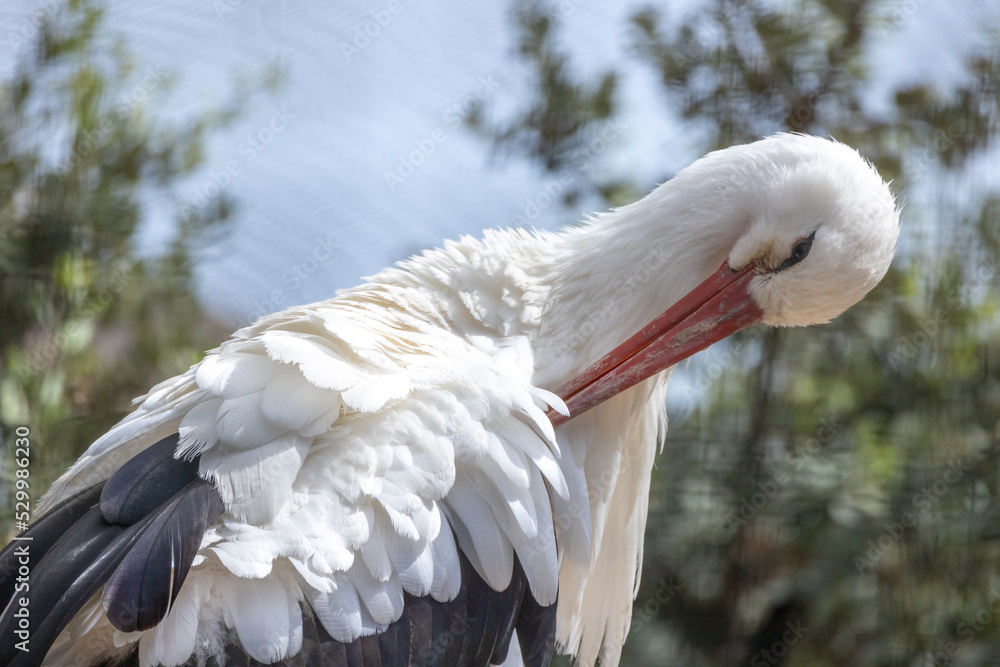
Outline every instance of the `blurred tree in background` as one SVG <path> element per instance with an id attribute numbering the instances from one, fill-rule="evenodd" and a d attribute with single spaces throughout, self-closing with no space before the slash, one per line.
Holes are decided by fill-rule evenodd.
<path id="1" fill-rule="evenodd" d="M 102 10 L 92 2 L 75 0 L 64 5 L 48 5 L 34 33 L 10 32 L 8 39 L 25 40 L 27 57 L 18 64 L 16 75 L 0 89 L 0 422 L 12 451 L 14 427 L 27 426 L 31 433 L 31 493 L 35 500 L 90 443 L 130 410 L 130 401 L 157 382 L 186 369 L 225 334 L 202 310 L 193 292 L 192 242 L 219 228 L 230 212 L 230 203 L 224 193 L 200 209 L 179 215 L 173 240 L 157 256 L 139 256 L 134 242 L 146 213 L 139 198 L 156 191 L 168 202 L 172 183 L 201 164 L 203 142 L 212 129 L 232 118 L 238 102 L 185 123 L 169 125 L 149 115 L 150 103 L 168 93 L 171 85 L 170 74 L 151 67 L 136 68 L 122 44 L 102 29 Z M 0 483 L 3 497 L 9 498 L 11 470 L 4 468 Z M 0 518 L 0 534 L 10 534 L 12 515 Z M 15 457 L 6 455 L 2 463 L 9 466 Z"/>
<path id="2" fill-rule="evenodd" d="M 636 12 L 628 26 L 634 57 L 581 81 L 558 39 L 562 18 L 581 4 L 572 0 L 515 3 L 516 44 L 535 91 L 518 114 L 494 126 L 478 109 L 467 120 L 490 150 L 531 160 L 558 179 L 570 223 L 591 200 L 619 206 L 652 187 L 598 172 L 593 145 L 614 140 L 624 68 L 652 71 L 662 86 L 663 113 L 683 118 L 691 137 L 703 138 L 696 154 L 783 130 L 837 137 L 871 159 L 905 202 L 903 251 L 879 288 L 835 322 L 813 330 L 753 330 L 704 353 L 673 380 L 670 432 L 654 475 L 643 578 L 623 662 L 648 665 L 975 665 L 1000 663 L 1000 223 L 998 193 L 932 185 L 963 182 L 996 139 L 1000 114 L 1000 53 L 973 52 L 951 90 L 916 84 L 895 91 L 890 111 L 873 112 L 868 101 L 872 45 L 906 23 L 921 2 L 806 0 L 794 3 L 712 0 L 680 16 L 652 8 Z M 213 326 L 193 295 L 192 246 L 223 226 L 232 204 L 223 196 L 178 216 L 174 240 L 155 257 L 137 254 L 136 239 L 150 191 L 170 202 L 171 185 L 200 165 L 204 141 L 240 104 L 173 126 L 151 115 L 149 101 L 170 91 L 169 74 L 135 66 L 122 45 L 103 33 L 96 3 L 73 0 L 25 38 L 35 46 L 0 92 L 0 423 L 6 436 L 19 424 L 32 430 L 32 492 L 36 498 L 62 468 L 128 410 L 130 399 L 195 362 L 226 333 Z M 0 469 L 3 494 L 9 494 L 9 469 Z"/>
<path id="3" fill-rule="evenodd" d="M 670 432 L 654 477 L 642 583 L 623 663 L 652 665 L 979 665 L 1000 663 L 1000 275 L 1000 202 L 993 191 L 952 198 L 928 186 L 936 181 L 962 182 L 976 157 L 995 145 L 1000 117 L 1000 49 L 973 54 L 965 64 L 967 74 L 950 91 L 919 84 L 895 91 L 891 113 L 873 113 L 867 101 L 871 46 L 920 10 L 919 3 L 813 0 L 783 5 L 753 0 L 711 0 L 679 20 L 660 9 L 644 9 L 630 17 L 635 59 L 619 66 L 652 68 L 662 83 L 664 110 L 679 112 L 695 136 L 706 137 L 699 153 L 787 130 L 836 137 L 872 160 L 906 205 L 903 236 L 911 240 L 879 288 L 832 324 L 809 330 L 753 330 L 709 351 L 674 379 Z M 537 87 L 514 127 L 489 127 L 478 113 L 469 122 L 498 149 L 520 154 L 556 174 L 618 109 L 615 70 L 577 82 L 557 37 L 561 18 L 576 4 L 528 1 L 515 4 L 521 56 Z M 646 191 L 652 184 L 604 183 L 590 169 L 573 175 L 568 212 L 579 195 L 596 196 L 613 206 Z"/>

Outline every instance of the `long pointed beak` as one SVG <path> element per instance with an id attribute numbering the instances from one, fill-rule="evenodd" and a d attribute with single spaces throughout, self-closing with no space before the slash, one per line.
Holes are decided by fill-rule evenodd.
<path id="1" fill-rule="evenodd" d="M 748 284 L 754 276 L 752 264 L 739 271 L 731 270 L 727 261 L 711 276 L 631 338 L 556 391 L 569 408 L 569 417 L 552 411 L 548 413 L 553 425 L 557 426 L 661 371 L 678 363 L 718 341 L 762 319 L 763 313 L 748 292 Z"/>

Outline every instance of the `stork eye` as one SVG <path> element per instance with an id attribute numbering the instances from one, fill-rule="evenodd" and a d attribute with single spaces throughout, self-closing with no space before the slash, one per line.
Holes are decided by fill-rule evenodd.
<path id="1" fill-rule="evenodd" d="M 807 237 L 800 239 L 793 248 L 791 255 L 778 266 L 776 271 L 780 272 L 802 261 L 809 254 L 815 235 L 815 231 Z"/>

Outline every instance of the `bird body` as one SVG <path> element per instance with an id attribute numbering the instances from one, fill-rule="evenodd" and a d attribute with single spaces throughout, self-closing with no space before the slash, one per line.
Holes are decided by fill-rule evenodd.
<path id="1" fill-rule="evenodd" d="M 82 605 L 54 627 L 50 663 L 88 665 L 133 651 L 140 665 L 221 662 L 233 646 L 266 665 L 305 654 L 303 628 L 312 625 L 344 646 L 387 633 L 408 618 L 406 641 L 380 650 L 405 664 L 419 641 L 454 641 L 469 630 L 419 633 L 418 614 L 452 613 L 461 599 L 483 638 L 476 649 L 454 649 L 464 662 L 501 663 L 504 658 L 544 665 L 556 644 L 583 664 L 616 664 L 628 630 L 639 577 L 652 464 L 665 427 L 664 396 L 670 369 L 662 370 L 565 422 L 566 402 L 556 392 L 706 280 L 724 263 L 744 270 L 756 318 L 775 325 L 825 322 L 859 299 L 882 278 L 892 254 L 899 219 L 891 195 L 875 171 L 844 145 L 809 137 L 781 135 L 707 156 L 640 201 L 559 233 L 506 230 L 459 240 L 401 263 L 324 302 L 279 312 L 241 330 L 186 373 L 155 386 L 131 414 L 102 437 L 54 484 L 39 510 L 57 516 L 67 498 L 95 503 L 87 490 L 105 483 L 93 520 L 71 514 L 76 523 L 114 524 L 154 488 L 165 488 L 163 501 L 136 515 L 133 541 L 93 552 L 126 554 L 94 590 L 81 589 Z M 808 268 L 802 249 L 819 278 L 805 287 L 792 275 Z M 495 605 L 476 617 L 473 586 Z M 154 585 L 158 559 L 166 561 L 167 583 Z M 791 258 L 802 267 L 777 270 Z"/>

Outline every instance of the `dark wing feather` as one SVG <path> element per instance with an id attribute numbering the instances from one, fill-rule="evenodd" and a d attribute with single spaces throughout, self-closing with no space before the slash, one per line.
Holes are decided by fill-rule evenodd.
<path id="1" fill-rule="evenodd" d="M 527 584 L 527 580 L 519 561 L 515 559 L 513 575 L 510 586 L 503 593 L 500 613 L 501 623 L 497 637 L 495 641 L 491 661 L 494 665 L 501 663 L 506 659 L 520 613 L 524 596 L 531 596 Z"/>
<path id="2" fill-rule="evenodd" d="M 98 591 L 138 536 L 146 522 L 141 522 L 129 527 L 108 524 L 96 506 L 69 529 L 64 536 L 51 547 L 31 573 L 30 588 L 24 597 L 29 601 L 27 607 L 30 620 L 30 654 L 14 649 L 18 617 L 14 615 L 20 608 L 20 594 L 11 599 L 0 620 L 0 664 L 15 666 L 37 664 L 62 630 L 86 602 Z"/>
<path id="3" fill-rule="evenodd" d="M 156 513 L 106 584 L 103 597 L 109 620 L 120 630 L 130 632 L 152 628 L 165 617 L 178 594 L 200 545 L 205 531 L 223 512 L 224 506 L 218 491 L 199 477 L 184 487 Z"/>
<path id="4" fill-rule="evenodd" d="M 129 460 L 110 476 L 101 495 L 100 503 L 102 512 L 108 522 L 129 525 L 141 519 L 157 509 L 172 498 L 197 476 L 198 459 L 189 460 L 175 459 L 174 454 L 178 444 L 179 437 L 175 434 L 162 439 Z"/>
<path id="5" fill-rule="evenodd" d="M 345 666 L 350 664 L 345 644 L 332 640 L 328 634 L 316 618 L 308 605 L 304 605 L 302 610 L 303 630 L 303 648 L 300 654 L 303 658 L 303 667 L 312 667 L 316 665 Z"/>
<path id="6" fill-rule="evenodd" d="M 197 476 L 198 461 L 176 460 L 177 434 L 164 438 L 125 463 L 108 481 L 72 497 L 37 522 L 21 537 L 30 537 L 31 567 L 30 589 L 25 595 L 16 590 L 17 543 L 0 552 L 0 582 L 4 595 L 0 603 L 6 605 L 0 618 L 0 664 L 22 666 L 39 664 L 56 638 L 81 608 L 110 580 L 104 602 L 109 618 L 118 628 L 126 631 L 154 627 L 165 615 L 179 591 L 206 529 L 223 512 L 223 504 L 216 490 Z M 31 653 L 16 650 L 18 614 L 21 598 L 29 599 Z"/>
<path id="7" fill-rule="evenodd" d="M 365 667 L 381 667 L 382 663 L 382 658 L 381 649 L 377 635 L 370 635 L 359 638 L 356 642 L 360 645 L 362 656 L 362 662 Z"/>
<path id="8" fill-rule="evenodd" d="M 361 645 L 361 639 L 344 645 L 346 658 L 348 667 L 364 667 L 364 656 Z"/>
<path id="9" fill-rule="evenodd" d="M 66 500 L 35 522 L 16 539 L 10 542 L 0 553 L 0 601 L 10 600 L 14 594 L 17 587 L 19 572 L 33 572 L 35 567 L 42 557 L 68 530 L 75 523 L 97 504 L 102 488 L 98 485 L 78 493 Z"/>
<path id="10" fill-rule="evenodd" d="M 411 663 L 421 665 L 434 665 L 429 659 L 431 653 L 433 638 L 433 623 L 434 613 L 429 597 L 416 597 L 405 594 L 405 607 L 409 618 L 410 634 L 410 649 Z"/>
<path id="11" fill-rule="evenodd" d="M 463 584 L 467 589 L 467 601 L 464 616 L 463 650 L 460 664 L 477 665 L 488 664 L 499 627 L 499 599 L 502 594 L 492 589 L 475 571 L 471 564 L 463 556 Z"/>
<path id="12" fill-rule="evenodd" d="M 516 628 L 523 659 L 526 667 L 531 667 L 548 665 L 554 655 L 555 647 L 556 615 L 557 603 L 546 607 L 540 606 L 530 594 L 524 595 Z"/>
<path id="13" fill-rule="evenodd" d="M 432 601 L 433 605 L 438 606 L 444 610 L 444 618 L 435 623 L 433 642 L 433 655 L 439 659 L 442 665 L 462 664 L 462 659 L 468 660 L 468 651 L 465 651 L 465 641 L 468 635 L 468 619 L 467 615 L 469 602 L 468 587 L 470 582 L 465 565 L 467 560 L 459 549 L 459 554 L 463 565 L 462 574 L 462 584 L 455 599 L 446 603 Z"/>
<path id="14" fill-rule="evenodd" d="M 408 611 L 405 607 L 399 620 L 390 625 L 384 632 L 377 635 L 380 649 L 382 667 L 408 667 L 410 651 L 410 623 Z"/>

